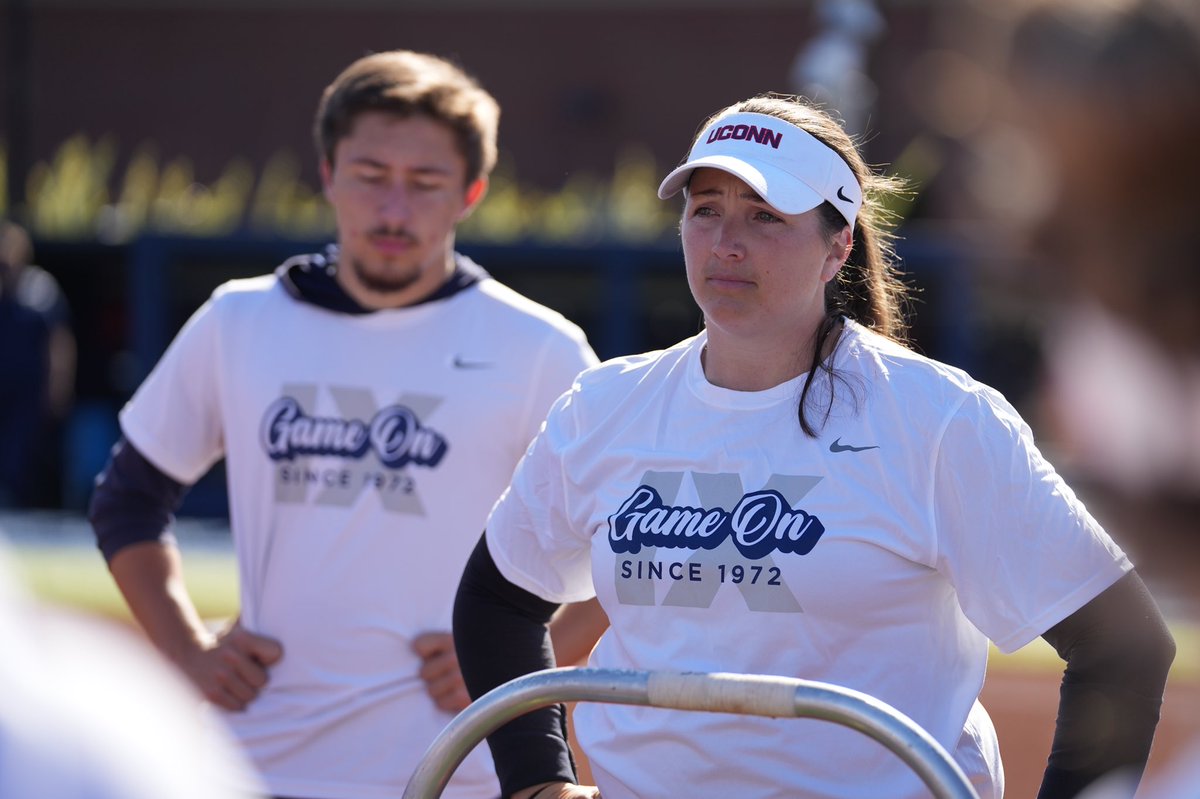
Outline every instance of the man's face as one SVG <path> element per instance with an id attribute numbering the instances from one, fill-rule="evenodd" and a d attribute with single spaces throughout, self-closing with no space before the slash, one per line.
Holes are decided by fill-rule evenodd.
<path id="1" fill-rule="evenodd" d="M 325 195 L 334 209 L 340 250 L 338 281 L 357 302 L 370 308 L 397 307 L 413 303 L 435 290 L 453 269 L 452 253 L 455 225 L 465 217 L 482 196 L 487 183 L 482 179 L 466 186 L 466 162 L 457 149 L 452 130 L 426 116 L 401 117 L 383 112 L 369 111 L 357 116 L 348 134 L 337 142 L 332 163 L 324 162 L 321 169 Z"/>

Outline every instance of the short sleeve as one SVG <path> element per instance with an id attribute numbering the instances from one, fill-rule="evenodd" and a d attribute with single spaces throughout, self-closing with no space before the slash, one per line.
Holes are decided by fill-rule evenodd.
<path id="1" fill-rule="evenodd" d="M 574 391 L 568 391 L 554 403 L 541 430 L 533 440 L 516 468 L 511 483 L 494 506 L 487 524 L 486 533 L 489 550 L 499 570 L 509 581 L 549 601 L 563 603 L 586 600 L 594 596 L 590 562 L 590 537 L 586 531 L 575 530 L 571 522 L 572 487 L 563 459 L 576 434 L 573 411 Z"/>
<path id="2" fill-rule="evenodd" d="M 1004 652 L 1015 651 L 1091 600 L 1133 567 L 1131 563 L 1038 449 L 1030 429 L 1004 398 L 991 389 L 982 386 L 971 392 L 947 422 L 937 450 L 932 484 L 938 567 L 953 583 L 966 616 Z"/>
<path id="3" fill-rule="evenodd" d="M 184 484 L 193 484 L 224 455 L 224 440 L 219 397 L 220 374 L 217 305 L 210 299 L 193 314 L 120 414 L 121 431 L 145 457 L 169 476 Z"/>
<path id="4" fill-rule="evenodd" d="M 539 356 L 534 373 L 533 383 L 528 389 L 528 402 L 524 418 L 525 436 L 524 441 L 530 441 L 538 431 L 554 401 L 571 388 L 576 377 L 580 372 L 597 364 L 598 359 L 581 330 L 572 325 L 568 331 L 556 330 L 554 335 L 549 337 Z"/>

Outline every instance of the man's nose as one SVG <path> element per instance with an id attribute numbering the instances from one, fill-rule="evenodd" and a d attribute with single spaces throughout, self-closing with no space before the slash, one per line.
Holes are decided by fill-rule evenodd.
<path id="1" fill-rule="evenodd" d="M 406 222 L 410 219 L 412 210 L 412 193 L 402 184 L 397 184 L 388 187 L 381 195 L 378 210 L 383 221 L 389 224 L 398 224 Z"/>

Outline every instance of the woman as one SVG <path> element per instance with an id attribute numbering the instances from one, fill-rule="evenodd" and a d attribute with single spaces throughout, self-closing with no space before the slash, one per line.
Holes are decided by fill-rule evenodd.
<path id="1" fill-rule="evenodd" d="M 543 625 L 559 604 L 598 596 L 612 623 L 589 660 L 596 667 L 775 674 L 835 683 L 874 695 L 914 719 L 952 753 L 983 798 L 1002 796 L 1003 778 L 995 732 L 978 700 L 990 640 L 1010 652 L 1043 634 L 1068 662 L 1055 738 L 1041 796 L 1071 796 L 1114 767 L 1144 767 L 1175 645 L 1132 565 L 1038 452 L 1028 428 L 998 393 L 903 346 L 902 286 L 895 278 L 878 195 L 890 184 L 867 168 L 850 139 L 831 117 L 797 99 L 764 95 L 728 107 L 705 124 L 686 161 L 659 186 L 659 197 L 685 194 L 681 233 L 689 286 L 706 319 L 704 332 L 667 350 L 608 362 L 584 373 L 557 403 L 496 507 L 463 577 L 455 612 L 455 636 L 465 680 L 474 697 L 522 673 L 551 666 Z M 575 727 L 600 789 L 576 786 L 558 708 L 523 716 L 489 738 L 505 793 L 521 799 L 699 796 L 778 797 L 913 797 L 926 795 L 917 777 L 898 758 L 857 732 L 816 720 L 773 719 L 590 703 L 576 710 Z"/>

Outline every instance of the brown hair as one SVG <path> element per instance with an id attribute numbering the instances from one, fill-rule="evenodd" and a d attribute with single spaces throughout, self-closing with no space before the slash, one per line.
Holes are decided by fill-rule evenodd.
<path id="1" fill-rule="evenodd" d="M 352 63 L 324 91 L 319 104 L 314 125 L 314 137 L 319 156 L 332 167 L 337 143 L 350 132 L 358 115 L 368 111 L 379 111 L 403 117 L 423 115 L 444 124 L 454 133 L 458 149 L 465 161 L 468 184 L 489 174 L 496 162 L 499 107 L 495 99 L 459 67 L 439 57 L 411 51 L 395 50 L 368 55 Z"/>
<path id="2" fill-rule="evenodd" d="M 862 190 L 863 201 L 854 226 L 851 252 L 836 278 L 825 286 L 826 314 L 816 334 L 812 360 L 801 394 L 798 411 L 799 423 L 807 436 L 816 437 L 818 429 L 810 421 L 806 412 L 814 379 L 820 371 L 833 380 L 840 377 L 833 368 L 832 352 L 822 358 L 828 340 L 841 317 L 845 316 L 900 344 L 906 344 L 908 327 L 905 315 L 909 289 L 900 279 L 891 228 L 892 218 L 883 201 L 884 197 L 902 191 L 903 182 L 877 173 L 866 164 L 854 141 L 834 117 L 801 97 L 771 93 L 743 100 L 716 113 L 700 127 L 703 132 L 717 118 L 736 113 L 755 113 L 773 116 L 801 128 L 838 153 L 854 173 Z M 826 202 L 818 207 L 825 232 L 832 237 L 849 223 L 831 203 Z M 833 395 L 832 390 L 826 394 L 825 416 L 832 407 Z"/>

